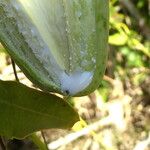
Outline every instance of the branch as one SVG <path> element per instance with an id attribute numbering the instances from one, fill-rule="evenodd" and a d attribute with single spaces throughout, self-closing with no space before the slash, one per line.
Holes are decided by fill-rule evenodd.
<path id="1" fill-rule="evenodd" d="M 63 145 L 70 144 L 68 143 L 72 142 L 77 139 L 85 135 L 89 134 L 93 131 L 95 131 L 102 127 L 107 126 L 112 124 L 112 119 L 109 117 L 107 117 L 103 119 L 88 126 L 77 132 L 73 133 L 71 133 L 69 134 L 64 137 L 62 137 L 58 139 L 57 140 L 52 142 L 49 145 L 48 143 L 48 148 L 52 150 L 56 149 Z"/>

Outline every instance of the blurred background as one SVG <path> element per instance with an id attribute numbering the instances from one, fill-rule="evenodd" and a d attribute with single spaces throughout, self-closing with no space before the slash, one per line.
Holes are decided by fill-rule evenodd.
<path id="1" fill-rule="evenodd" d="M 83 120 L 75 125 L 72 130 L 68 131 L 60 130 L 46 130 L 44 132 L 49 149 L 68 150 L 150 150 L 150 0 L 110 0 L 110 24 L 109 47 L 109 57 L 106 72 L 99 88 L 95 92 L 88 96 L 71 99 L 71 103 L 78 112 Z M 15 80 L 10 58 L 1 44 L 0 46 L 0 79 L 5 80 Z M 21 71 L 17 67 L 18 76 L 21 82 L 31 87 L 32 83 L 25 77 Z"/>

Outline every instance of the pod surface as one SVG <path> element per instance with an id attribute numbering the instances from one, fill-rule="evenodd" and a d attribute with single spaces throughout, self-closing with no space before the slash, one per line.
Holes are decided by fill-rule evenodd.
<path id="1" fill-rule="evenodd" d="M 64 95 L 79 96 L 88 94 L 93 91 L 99 86 L 99 82 L 104 74 L 106 64 L 107 54 L 108 23 L 108 0 L 0 0 L 0 40 L 11 56 L 29 79 L 43 90 L 57 92 Z"/>

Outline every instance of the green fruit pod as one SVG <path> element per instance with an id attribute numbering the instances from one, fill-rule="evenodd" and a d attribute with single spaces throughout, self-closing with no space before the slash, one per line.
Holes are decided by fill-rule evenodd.
<path id="1" fill-rule="evenodd" d="M 109 0 L 0 0 L 0 41 L 17 64 L 28 78 L 36 85 L 40 88 L 46 91 L 59 93 L 63 95 L 78 96 L 86 95 L 94 91 L 99 85 L 105 70 L 107 57 L 108 29 L 108 19 L 109 14 L 108 10 L 109 4 Z"/>

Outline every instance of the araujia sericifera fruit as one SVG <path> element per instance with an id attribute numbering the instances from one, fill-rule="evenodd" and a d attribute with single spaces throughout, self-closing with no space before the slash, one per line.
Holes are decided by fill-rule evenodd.
<path id="1" fill-rule="evenodd" d="M 108 31 L 108 6 L 109 0 L 0 0 L 0 41 L 17 64 L 29 79 L 40 88 L 46 91 L 59 93 L 63 95 L 80 96 L 88 94 L 95 90 L 99 85 L 99 83 L 103 76 L 106 67 Z"/>

